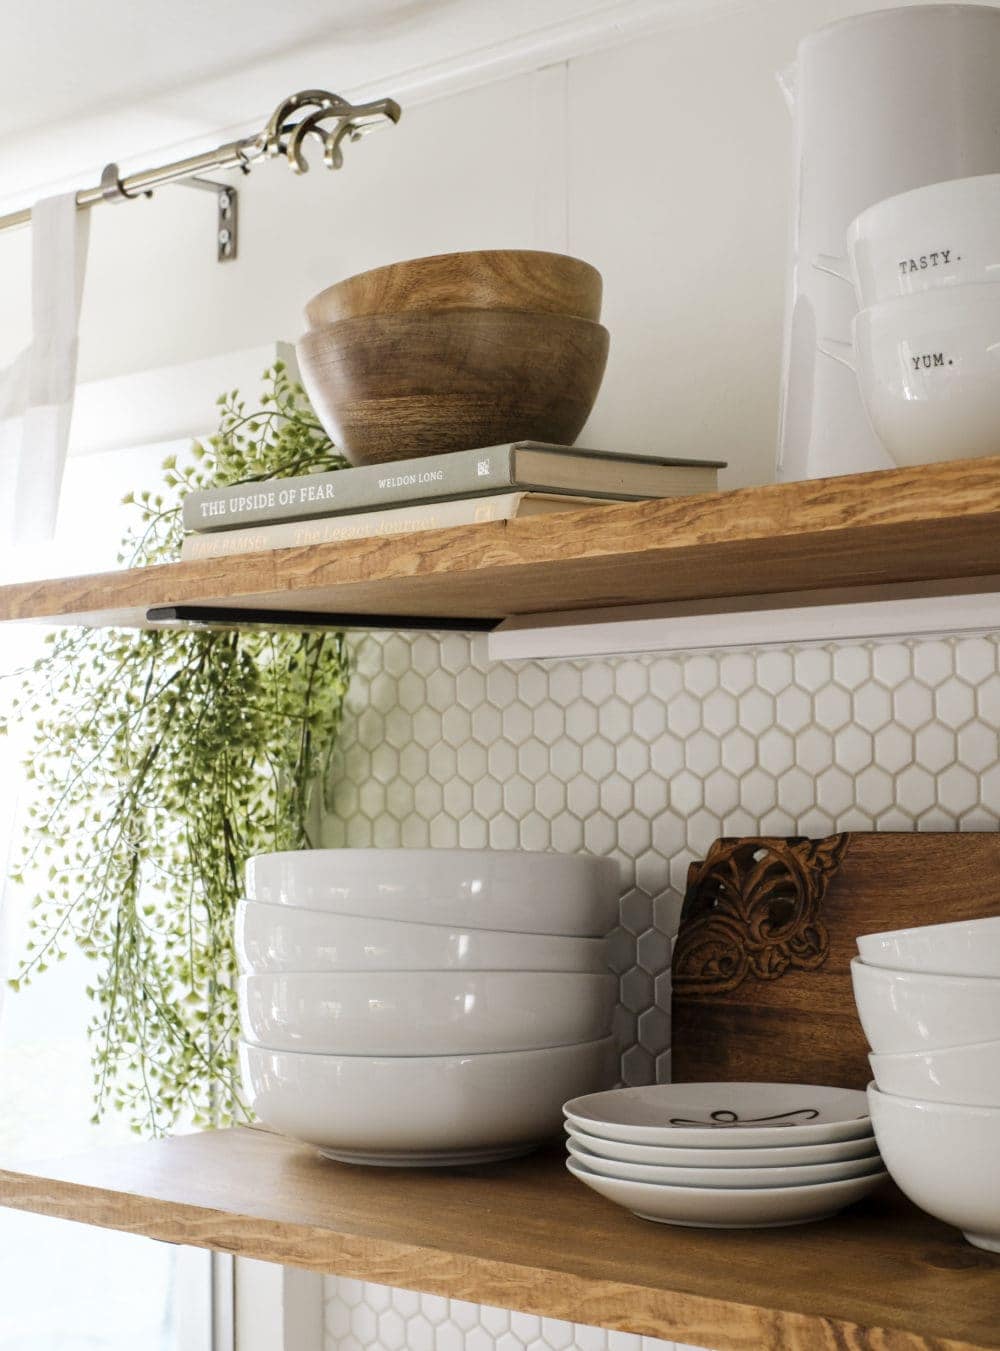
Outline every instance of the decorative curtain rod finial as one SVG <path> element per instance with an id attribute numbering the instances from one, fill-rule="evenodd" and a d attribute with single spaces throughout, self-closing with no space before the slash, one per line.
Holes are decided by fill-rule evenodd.
<path id="1" fill-rule="evenodd" d="M 329 91 L 307 90 L 288 97 L 275 110 L 262 136 L 262 152 L 271 157 L 284 156 L 295 173 L 308 173 L 309 165 L 303 153 L 304 142 L 311 136 L 322 144 L 324 164 L 331 169 L 339 169 L 343 165 L 342 145 L 345 140 L 356 141 L 364 134 L 387 121 L 397 124 L 402 111 L 398 103 L 387 98 L 356 105 Z"/>

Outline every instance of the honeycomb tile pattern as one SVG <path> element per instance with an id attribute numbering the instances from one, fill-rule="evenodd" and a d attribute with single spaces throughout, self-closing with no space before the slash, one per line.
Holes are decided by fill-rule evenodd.
<path id="1" fill-rule="evenodd" d="M 669 1079 L 670 953 L 688 866 L 721 834 L 826 834 L 836 830 L 996 830 L 1000 824 L 1000 635 L 678 656 L 489 665 L 482 637 L 394 634 L 361 638 L 323 835 L 326 845 L 516 847 L 613 854 L 622 869 L 621 923 L 610 941 L 611 961 L 621 980 L 617 1022 L 623 1083 L 638 1084 Z M 345 1314 L 344 1281 L 328 1284 L 328 1351 L 394 1351 L 426 1347 L 498 1351 L 568 1347 L 647 1351 L 667 1344 L 558 1323 L 550 1334 L 501 1311 L 450 1312 L 435 1322 L 424 1309 L 398 1341 L 400 1322 Z M 354 1308 L 375 1309 L 364 1286 Z"/>
<path id="2" fill-rule="evenodd" d="M 327 1282 L 332 1292 L 326 1303 L 327 1351 L 572 1351 L 700 1351 L 685 1345 L 484 1306 L 346 1279 Z"/>

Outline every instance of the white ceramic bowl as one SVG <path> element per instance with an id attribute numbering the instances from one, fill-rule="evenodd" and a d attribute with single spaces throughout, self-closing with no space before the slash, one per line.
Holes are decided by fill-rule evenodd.
<path id="1" fill-rule="evenodd" d="M 451 926 L 525 933 L 602 937 L 618 922 L 619 872 L 615 860 L 582 854 L 517 851 L 403 848 L 399 849 L 332 849 L 277 853 L 255 857 L 247 864 L 246 885 L 250 899 L 338 913 Z"/>
<path id="2" fill-rule="evenodd" d="M 241 1033 L 245 1041 L 273 1049 L 337 1055 L 404 1056 L 457 1055 L 538 1049 L 598 1040 L 610 1035 L 619 984 L 614 974 L 500 971 L 462 972 L 377 972 L 260 974 L 241 977 L 238 989 Z"/>
<path id="3" fill-rule="evenodd" d="M 884 1172 L 884 1165 L 878 1156 L 861 1160 L 789 1166 L 736 1168 L 724 1167 L 693 1167 L 632 1163 L 614 1160 L 589 1152 L 571 1139 L 568 1146 L 569 1154 L 592 1172 L 605 1176 L 655 1183 L 659 1185 L 726 1188 L 792 1187 L 866 1176 Z"/>
<path id="4" fill-rule="evenodd" d="M 983 175 L 935 183 L 888 198 L 866 209 L 852 221 L 846 234 L 851 277 L 863 308 L 895 297 L 947 287 L 1000 281 L 1000 173 Z"/>
<path id="5" fill-rule="evenodd" d="M 670 1186 L 602 1176 L 569 1159 L 566 1166 L 580 1181 L 608 1199 L 631 1210 L 641 1218 L 688 1227 L 725 1228 L 767 1228 L 814 1221 L 831 1215 L 868 1195 L 882 1185 L 887 1175 L 883 1172 L 864 1177 L 800 1186 L 769 1188 L 709 1188 Z"/>
<path id="6" fill-rule="evenodd" d="M 916 971 L 936 974 L 1000 978 L 1000 915 L 973 920 L 922 926 L 859 936 L 856 943 L 864 963 L 890 969 Z"/>
<path id="7" fill-rule="evenodd" d="M 610 1038 L 594 1043 L 524 1052 L 463 1056 L 394 1058 L 329 1056 L 273 1051 L 240 1044 L 240 1062 L 244 1090 L 251 1108 L 265 1125 L 318 1147 L 324 1155 L 345 1161 L 398 1166 L 430 1166 L 482 1162 L 525 1152 L 559 1133 L 562 1102 L 568 1094 L 596 1089 L 614 1081 L 617 1069 L 615 1043 Z"/>
<path id="8" fill-rule="evenodd" d="M 606 942 L 602 939 L 513 933 L 339 915 L 288 906 L 241 900 L 236 910 L 235 945 L 242 973 L 379 970 L 452 971 L 500 970 L 592 972 L 600 975 L 608 971 Z"/>
<path id="9" fill-rule="evenodd" d="M 872 1122 L 885 1164 L 897 1185 L 915 1204 L 937 1218 L 957 1226 L 974 1246 L 1000 1253 L 1000 1108 L 971 1107 L 929 1102 L 881 1093 L 873 1084 L 868 1091 Z"/>
<path id="10" fill-rule="evenodd" d="M 855 1000 L 861 1024 L 872 1050 L 879 1055 L 943 1049 L 1000 1039 L 1000 979 L 938 975 L 918 972 L 895 971 L 865 963 L 858 957 L 850 961 Z"/>
<path id="11" fill-rule="evenodd" d="M 682 1083 L 619 1089 L 566 1102 L 564 1109 L 569 1126 L 608 1139 L 643 1144 L 717 1149 L 784 1146 L 794 1143 L 810 1144 L 862 1138 L 872 1134 L 865 1095 L 860 1091 L 813 1085 L 725 1082 L 721 1083 Z"/>
<path id="12" fill-rule="evenodd" d="M 680 1147 L 661 1146 L 606 1139 L 569 1125 L 567 1131 L 570 1140 L 588 1152 L 612 1161 L 670 1166 L 721 1169 L 796 1166 L 801 1165 L 865 1160 L 877 1157 L 877 1147 L 871 1133 L 857 1139 L 814 1144 L 793 1144 L 783 1147 L 752 1147 L 747 1149 Z"/>
<path id="13" fill-rule="evenodd" d="M 869 1059 L 878 1089 L 886 1094 L 946 1103 L 1000 1108 L 1000 1040 L 905 1054 L 870 1054 Z"/>
<path id="14" fill-rule="evenodd" d="M 819 350 L 855 369 L 864 403 L 874 430 L 896 465 L 906 466 L 1000 453 L 1000 287 L 992 284 L 951 288 L 887 301 L 859 312 L 853 322 L 853 345 L 821 340 Z"/>

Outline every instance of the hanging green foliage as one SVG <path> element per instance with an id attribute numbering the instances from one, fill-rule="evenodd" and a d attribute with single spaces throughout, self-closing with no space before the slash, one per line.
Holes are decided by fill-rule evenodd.
<path id="1" fill-rule="evenodd" d="M 247 857 L 263 851 L 309 847 L 313 785 L 326 783 L 350 672 L 342 633 L 74 630 L 53 634 L 44 655 L 30 670 L 10 716 L 29 718 L 35 728 L 27 769 L 32 786 L 28 837 L 12 878 L 34 890 L 31 930 L 14 989 L 40 975 L 75 944 L 94 964 L 92 1037 L 96 1120 L 110 1105 L 129 1113 L 135 1131 L 159 1133 L 180 1120 L 222 1125 L 242 1115 L 235 1055 L 236 1023 L 233 917 Z M 249 412 L 236 390 L 220 399 L 220 434 L 195 447 L 189 464 L 165 461 L 163 490 L 127 498 L 138 509 L 138 526 L 123 543 L 119 561 L 134 566 L 175 560 L 182 535 L 181 500 L 192 489 L 345 467 L 300 390 L 280 363 L 267 372 L 260 407 Z"/>

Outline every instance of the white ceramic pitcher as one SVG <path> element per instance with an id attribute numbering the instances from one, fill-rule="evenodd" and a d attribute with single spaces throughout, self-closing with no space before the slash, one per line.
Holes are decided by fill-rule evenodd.
<path id="1" fill-rule="evenodd" d="M 889 467 L 892 462 L 873 432 L 850 371 L 817 353 L 818 336 L 848 342 L 856 304 L 851 288 L 812 266 L 817 255 L 843 255 L 848 224 L 864 209 L 890 196 L 942 180 L 1000 171 L 1000 7 L 958 4 L 913 6 L 876 12 L 842 20 L 806 37 L 799 45 L 796 62 L 779 77 L 793 114 L 796 175 L 786 308 L 778 478 L 787 480 Z"/>

